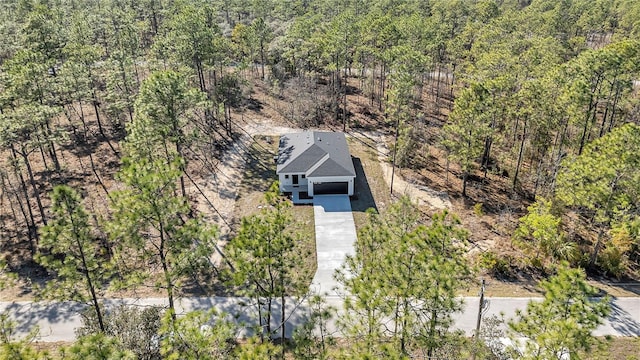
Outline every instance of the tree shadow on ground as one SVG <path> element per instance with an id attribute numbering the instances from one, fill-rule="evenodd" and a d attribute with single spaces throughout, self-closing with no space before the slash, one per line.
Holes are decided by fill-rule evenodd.
<path id="1" fill-rule="evenodd" d="M 269 152 L 263 145 L 257 141 L 244 151 L 247 161 L 241 185 L 243 192 L 250 191 L 266 191 L 273 182 L 278 179 L 276 175 L 276 164 L 273 160 L 273 154 Z M 272 139 L 268 141 L 274 141 Z M 255 139 L 259 140 L 263 139 Z"/>
<path id="2" fill-rule="evenodd" d="M 608 319 L 612 327 L 622 335 L 620 336 L 640 336 L 640 323 L 634 320 L 632 314 L 630 314 L 616 303 L 615 299 L 611 303 L 611 312 Z"/>
<path id="3" fill-rule="evenodd" d="M 354 195 L 351 199 L 351 206 L 353 211 L 364 212 L 371 207 L 377 211 L 378 209 L 369 184 L 360 158 L 353 157 L 352 159 L 356 172 L 356 176 L 354 190 Z"/>
<path id="4" fill-rule="evenodd" d="M 206 310 L 214 308 L 220 313 L 228 316 L 228 319 L 233 320 L 240 328 L 240 335 L 248 337 L 249 336 L 257 335 L 255 331 L 259 324 L 257 307 L 255 299 L 247 297 L 211 297 L 209 298 L 190 298 L 189 310 Z M 295 329 L 308 321 L 309 311 L 308 305 L 304 302 L 304 298 L 298 298 L 286 297 L 285 312 L 285 337 L 291 339 Z M 282 302 L 278 299 L 273 299 L 271 313 L 272 313 L 271 324 L 273 338 L 278 338 L 281 336 L 280 327 L 282 325 L 281 318 Z M 266 312 L 266 308 L 263 304 L 262 309 L 263 317 Z"/>
<path id="5" fill-rule="evenodd" d="M 80 303 L 67 301 L 61 302 L 25 302 L 21 303 L 17 302 L 11 303 L 0 309 L 3 312 L 10 314 L 11 318 L 16 322 L 16 330 L 19 336 L 25 335 L 38 326 L 41 320 L 46 320 L 49 324 L 68 323 L 73 323 L 74 320 L 73 315 L 77 314 L 83 310 L 86 306 Z M 41 336 L 49 336 L 51 329 L 45 328 L 40 328 L 39 332 Z"/>

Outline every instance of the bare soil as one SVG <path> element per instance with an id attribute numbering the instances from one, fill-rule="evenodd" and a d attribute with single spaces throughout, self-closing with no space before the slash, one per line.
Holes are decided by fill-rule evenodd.
<path id="1" fill-rule="evenodd" d="M 512 191 L 509 179 L 498 174 L 473 174 L 468 187 L 468 197 L 461 197 L 460 192 L 462 183 L 460 169 L 452 164 L 448 166 L 443 152 L 436 147 L 440 129 L 446 118 L 450 104 L 446 99 L 440 102 L 440 108 L 424 108 L 425 117 L 423 128 L 425 136 L 420 151 L 422 155 L 414 160 L 411 168 L 392 168 L 388 156 L 393 137 L 393 126 L 385 122 L 384 112 L 358 89 L 359 79 L 349 79 L 350 91 L 347 96 L 349 118 L 346 124 L 333 120 L 321 125 L 321 129 L 340 131 L 346 127 L 356 166 L 365 175 L 355 188 L 358 192 L 352 202 L 357 227 L 365 221 L 365 209 L 373 207 L 381 211 L 393 200 L 389 190 L 393 170 L 394 197 L 407 193 L 421 204 L 427 213 L 449 209 L 458 215 L 470 233 L 470 258 L 489 250 L 523 256 L 511 243 L 511 235 L 530 202 L 524 195 Z M 206 220 L 219 225 L 221 232 L 219 247 L 223 248 L 238 218 L 244 214 L 243 201 L 257 202 L 268 174 L 264 170 L 264 160 L 252 163 L 251 148 L 257 141 L 265 141 L 265 135 L 272 136 L 301 130 L 299 125 L 287 118 L 288 98 L 273 95 L 268 85 L 256 79 L 251 89 L 250 106 L 232 111 L 235 135 L 233 142 L 226 144 L 227 139 L 219 139 L 221 146 L 214 148 L 206 159 L 193 155 L 189 160 L 187 170 L 194 182 L 187 182 L 188 193 L 194 207 Z M 67 184 L 81 190 L 87 208 L 96 215 L 96 223 L 108 216 L 108 193 L 121 187 L 115 176 L 119 168 L 123 133 L 108 133 L 105 138 L 99 135 L 92 108 L 85 108 L 88 131 L 85 135 L 77 121 L 72 124 L 66 119 L 59 119 L 56 125 L 70 135 L 57 146 L 64 169 L 59 173 L 51 171 L 51 164 L 45 164 L 36 150 L 30 156 L 43 204 L 47 209 L 50 203 L 47 195 L 55 184 Z M 0 252 L 19 277 L 17 284 L 0 292 L 1 300 L 27 300 L 33 298 L 33 285 L 45 282 L 50 276 L 30 260 L 29 244 L 26 240 L 25 223 L 12 221 L 11 204 L 7 194 L 0 194 L 0 238 Z M 524 274 L 508 279 L 494 279 L 485 273 L 480 276 L 489 279 L 491 296 L 529 296 L 537 293 L 535 286 L 540 277 Z M 637 283 L 619 285 L 606 279 L 594 279 L 596 285 L 607 293 L 628 296 L 639 294 Z M 153 286 L 146 286 L 130 292 L 109 293 L 110 296 L 161 296 Z M 256 180 L 255 188 L 241 182 L 248 171 Z M 184 295 L 198 293 L 197 286 L 186 285 Z M 430 97 L 431 91 L 425 91 L 425 98 Z M 476 284 L 469 284 L 470 289 L 477 288 Z M 474 295 L 478 290 L 468 290 Z"/>
<path id="2" fill-rule="evenodd" d="M 241 182 L 238 188 L 238 196 L 236 200 L 234 209 L 231 236 L 239 230 L 241 219 L 258 213 L 267 206 L 265 199 L 265 193 L 277 178 L 276 173 L 276 167 L 273 157 L 277 152 L 279 137 L 274 135 L 256 135 L 253 142 L 244 156 L 247 160 Z M 288 230 L 293 237 L 297 239 L 295 253 L 302 254 L 299 275 L 305 277 L 304 281 L 310 284 L 317 267 L 315 240 L 315 227 L 313 206 L 308 205 L 296 206 L 291 209 L 292 216 Z"/>

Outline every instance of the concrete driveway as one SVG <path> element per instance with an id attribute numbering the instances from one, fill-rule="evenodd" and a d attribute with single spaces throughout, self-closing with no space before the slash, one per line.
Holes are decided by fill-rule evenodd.
<path id="1" fill-rule="evenodd" d="M 342 265 L 347 255 L 355 255 L 356 231 L 350 201 L 348 195 L 319 195 L 314 197 L 314 210 L 317 260 L 318 266 L 311 286 L 313 290 L 320 294 L 326 294 L 330 296 L 336 296 L 340 291 L 339 285 L 334 279 L 333 275 L 336 269 Z"/>

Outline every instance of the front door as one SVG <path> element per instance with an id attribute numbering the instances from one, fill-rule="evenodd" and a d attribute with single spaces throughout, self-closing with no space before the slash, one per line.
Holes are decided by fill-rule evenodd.
<path id="1" fill-rule="evenodd" d="M 292 175 L 292 182 L 294 186 L 297 186 L 299 183 L 299 175 Z"/>

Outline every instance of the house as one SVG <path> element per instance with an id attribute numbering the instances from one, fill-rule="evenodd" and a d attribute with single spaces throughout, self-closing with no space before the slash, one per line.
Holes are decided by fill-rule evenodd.
<path id="1" fill-rule="evenodd" d="M 351 196 L 354 192 L 354 181 L 356 174 L 344 133 L 331 132 L 308 131 L 304 132 L 282 135 L 280 139 L 277 160 L 277 168 L 276 172 L 279 178 L 281 193 L 292 193 L 294 200 L 311 198 L 315 195 L 328 194 L 345 194 Z"/>

